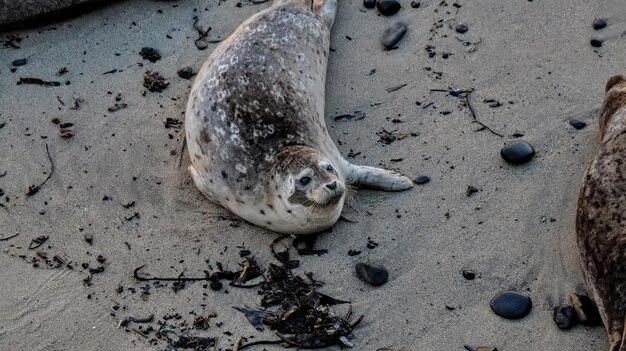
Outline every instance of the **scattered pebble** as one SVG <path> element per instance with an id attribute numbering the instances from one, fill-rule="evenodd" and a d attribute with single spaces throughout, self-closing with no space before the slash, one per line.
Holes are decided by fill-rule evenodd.
<path id="1" fill-rule="evenodd" d="M 178 76 L 184 79 L 190 79 L 193 75 L 193 70 L 191 66 L 188 66 L 181 69 L 177 72 Z"/>
<path id="2" fill-rule="evenodd" d="M 580 120 L 576 119 L 570 119 L 569 122 L 569 124 L 573 127 L 578 130 L 585 128 L 587 124 L 584 122 Z"/>
<path id="3" fill-rule="evenodd" d="M 591 46 L 594 47 L 601 47 L 603 43 L 604 42 L 600 39 L 594 38 L 593 37 L 590 41 Z"/>
<path id="4" fill-rule="evenodd" d="M 363 3 L 364 7 L 370 9 L 374 8 L 376 5 L 376 0 L 364 0 Z"/>
<path id="5" fill-rule="evenodd" d="M 205 40 L 201 39 L 197 39 L 195 42 L 196 47 L 200 50 L 204 50 L 208 47 L 208 43 Z"/>
<path id="6" fill-rule="evenodd" d="M 401 6 L 399 2 L 395 0 L 379 0 L 376 4 L 377 8 L 382 15 L 387 16 L 391 16 L 395 14 L 400 10 Z"/>
<path id="7" fill-rule="evenodd" d="M 596 18 L 593 22 L 593 27 L 595 30 L 599 30 L 605 28 L 607 25 L 607 21 L 604 19 L 600 18 Z"/>
<path id="8" fill-rule="evenodd" d="M 360 262 L 355 265 L 356 272 L 364 281 L 371 285 L 375 286 L 379 286 L 387 282 L 388 278 L 388 273 L 387 269 L 380 265 L 372 265 L 364 262 Z"/>
<path id="9" fill-rule="evenodd" d="M 463 277 L 467 280 L 474 280 L 476 276 L 474 271 L 470 269 L 464 269 L 462 272 Z"/>
<path id="10" fill-rule="evenodd" d="M 413 183 L 418 185 L 422 185 L 427 183 L 430 182 L 430 178 L 427 176 L 423 175 L 416 177 L 413 181 Z"/>
<path id="11" fill-rule="evenodd" d="M 407 31 L 407 26 L 403 21 L 399 21 L 384 31 L 383 36 L 382 34 L 381 42 L 384 47 L 388 49 L 393 49 L 399 41 L 400 41 Z"/>
<path id="12" fill-rule="evenodd" d="M 144 47 L 140 50 L 139 54 L 143 57 L 141 58 L 146 59 L 153 63 L 161 59 L 161 55 L 160 54 L 156 49 L 148 47 Z"/>
<path id="13" fill-rule="evenodd" d="M 21 59 L 13 60 L 12 65 L 16 67 L 26 65 L 27 63 L 27 59 L 25 58 Z"/>
<path id="14" fill-rule="evenodd" d="M 456 32 L 457 32 L 462 34 L 468 31 L 469 28 L 468 27 L 466 24 L 459 24 L 458 26 L 457 24 L 456 30 L 455 28 Z"/>
<path id="15" fill-rule="evenodd" d="M 152 92 L 160 92 L 164 90 L 169 84 L 169 82 L 157 72 L 152 72 L 149 68 L 144 74 L 144 79 L 143 86 L 147 88 Z"/>
<path id="16" fill-rule="evenodd" d="M 518 319 L 524 317 L 530 312 L 532 305 L 532 301 L 528 296 L 512 291 L 503 291 L 494 296 L 490 302 L 491 309 L 498 315 L 504 318 L 511 319 Z"/>
<path id="17" fill-rule="evenodd" d="M 553 319 L 559 329 L 568 329 L 572 327 L 578 323 L 578 317 L 575 309 L 570 305 L 562 304 L 555 307 L 554 306 Z"/>
<path id="18" fill-rule="evenodd" d="M 509 163 L 517 165 L 525 163 L 529 161 L 533 158 L 535 154 L 535 150 L 531 144 L 525 141 L 516 141 L 507 145 L 502 148 L 500 153 L 502 158 Z"/>
<path id="19" fill-rule="evenodd" d="M 91 234 L 86 234 L 84 235 L 84 239 L 88 244 L 92 245 L 93 243 L 93 235 Z"/>
<path id="20" fill-rule="evenodd" d="M 410 5 L 411 5 L 412 8 L 419 8 L 421 5 L 422 4 L 418 1 L 412 1 Z"/>

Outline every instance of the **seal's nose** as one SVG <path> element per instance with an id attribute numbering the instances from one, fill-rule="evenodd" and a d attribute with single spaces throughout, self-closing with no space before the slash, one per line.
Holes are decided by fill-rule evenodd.
<path id="1" fill-rule="evenodd" d="M 326 184 L 326 187 L 331 190 L 336 190 L 337 186 L 337 182 L 335 181 L 331 182 L 333 183 Z"/>

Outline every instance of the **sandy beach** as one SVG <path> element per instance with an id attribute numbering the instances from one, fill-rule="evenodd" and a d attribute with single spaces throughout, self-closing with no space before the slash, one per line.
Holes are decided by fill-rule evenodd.
<path id="1" fill-rule="evenodd" d="M 388 18 L 356 1 L 340 1 L 332 36 L 326 91 L 326 121 L 332 137 L 351 162 L 395 169 L 413 178 L 426 174 L 432 181 L 404 192 L 392 193 L 362 190 L 344 211 L 346 218 L 318 237 L 315 248 L 329 250 L 321 256 L 292 256 L 301 262 L 295 273 L 311 272 L 326 285 L 319 291 L 339 299 L 351 301 L 355 315 L 365 317 L 353 334 L 354 350 L 463 350 L 491 345 L 499 350 L 606 350 L 608 346 L 605 328 L 577 326 L 567 331 L 559 330 L 552 319 L 553 308 L 574 292 L 586 294 L 575 241 L 574 218 L 581 179 L 599 142 L 596 115 L 609 76 L 625 72 L 626 42 L 626 10 L 621 1 L 421 1 L 419 8 L 412 8 L 409 0 L 401 0 L 402 10 Z M 227 38 L 242 21 L 270 5 L 240 1 L 120 1 L 72 19 L 0 34 L 2 43 L 21 38 L 0 50 L 0 170 L 0 238 L 20 234 L 0 244 L 0 350 L 167 350 L 167 344 L 118 325 L 125 316 L 155 316 L 155 321 L 178 313 L 181 321 L 215 312 L 204 335 L 218 338 L 216 350 L 228 350 L 240 336 L 249 342 L 276 339 L 271 329 L 259 332 L 232 306 L 257 305 L 257 290 L 227 287 L 215 292 L 201 282 L 188 282 L 183 289 L 174 292 L 171 282 L 137 282 L 132 271 L 142 265 L 145 276 L 202 276 L 221 262 L 226 269 L 238 269 L 241 248 L 249 250 L 263 268 L 275 260 L 268 246 L 280 235 L 250 225 L 207 201 L 195 187 L 187 171 L 189 159 L 183 145 L 184 112 L 192 81 L 178 76 L 176 71 L 190 65 L 196 73 L 217 42 L 202 51 L 195 47 L 194 16 L 213 42 Z M 534 305 L 529 315 L 519 320 L 506 320 L 491 312 L 489 300 L 501 290 L 515 290 L 530 296 Z M 499 149 L 516 139 L 530 142 L 538 152 L 531 162 L 516 166 L 505 163 Z M 364 260 L 384 265 L 391 272 L 388 283 L 371 288 L 356 276 L 353 265 Z M 395 50 L 385 51 L 379 40 L 384 30 L 401 19 L 410 28 Z M 158 72 L 170 83 L 163 92 L 149 92 L 142 84 L 146 69 Z M 465 100 L 435 90 L 474 89 L 468 98 L 478 120 L 496 133 L 475 124 Z M 143 46 L 157 49 L 163 58 L 153 63 L 138 55 Z M 26 77 L 60 82 L 59 87 L 15 83 Z M 50 174 L 51 159 L 55 172 L 35 194 L 27 197 L 29 186 L 40 184 Z M 387 145 L 376 133 L 389 131 L 401 137 Z M 608 26 L 598 32 L 591 27 L 595 17 L 607 18 Z M 336 120 L 335 116 L 363 111 L 364 119 Z M 567 123 L 571 117 L 587 122 L 587 127 L 578 131 Z M 49 237 L 38 249 L 28 249 L 33 238 Z M 282 350 L 282 345 L 264 345 L 249 350 Z M 463 268 L 476 271 L 475 280 L 463 279 Z M 65 139 L 53 119 L 73 124 L 64 128 Z M 591 47 L 590 38 L 603 39 L 602 48 Z M 462 35 L 454 30 L 460 22 L 470 29 Z M 12 61 L 27 58 L 27 65 L 13 67 Z M 366 248 L 369 239 L 379 244 L 374 249 Z M 102 266 L 104 271 L 90 274 L 88 270 Z M 479 190 L 468 197 L 468 185 Z M 335 306 L 343 314 L 347 306 Z"/>

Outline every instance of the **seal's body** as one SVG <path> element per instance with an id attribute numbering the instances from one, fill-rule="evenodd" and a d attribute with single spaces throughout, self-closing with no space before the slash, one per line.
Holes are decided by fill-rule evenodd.
<path id="1" fill-rule="evenodd" d="M 605 96 L 600 112 L 601 145 L 586 174 L 579 197 L 576 224 L 578 245 L 580 250 L 583 270 L 587 284 L 595 300 L 609 336 L 610 351 L 626 351 L 625 319 L 626 315 L 626 80 L 621 76 L 614 76 L 607 82 Z"/>
<path id="2" fill-rule="evenodd" d="M 402 190 L 412 187 L 412 182 L 408 178 L 389 171 L 371 167 L 350 165 L 341 155 L 327 132 L 324 117 L 324 96 L 326 69 L 330 46 L 330 33 L 336 11 L 336 0 L 327 0 L 322 3 L 309 4 L 295 1 L 279 1 L 245 21 L 232 35 L 214 50 L 198 74 L 191 91 L 186 112 L 186 135 L 191 161 L 190 172 L 197 187 L 211 200 L 250 222 L 274 231 L 295 234 L 313 233 L 329 228 L 338 220 L 345 200 L 346 182 L 386 190 Z"/>

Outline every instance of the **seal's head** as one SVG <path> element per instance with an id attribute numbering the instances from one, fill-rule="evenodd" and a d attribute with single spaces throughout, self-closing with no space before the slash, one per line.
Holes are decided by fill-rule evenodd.
<path id="1" fill-rule="evenodd" d="M 626 78 L 621 75 L 614 75 L 606 82 L 605 94 L 601 109 L 600 110 L 599 124 L 601 135 L 603 138 L 606 133 L 612 117 L 619 110 L 626 105 Z"/>
<path id="2" fill-rule="evenodd" d="M 276 158 L 273 169 L 275 189 L 287 207 L 295 214 L 299 216 L 306 216 L 307 223 L 313 220 L 327 221 L 331 224 L 323 224 L 327 228 L 333 225 L 341 213 L 346 193 L 346 184 L 340 169 L 328 158 L 315 149 L 307 146 L 290 146 L 281 151 Z"/>

